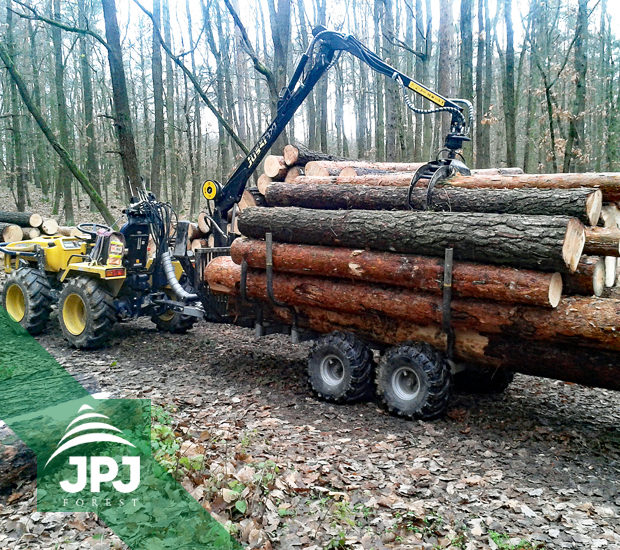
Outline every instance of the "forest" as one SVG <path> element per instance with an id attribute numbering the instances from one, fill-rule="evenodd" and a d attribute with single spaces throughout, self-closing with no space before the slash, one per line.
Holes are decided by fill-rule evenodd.
<path id="1" fill-rule="evenodd" d="M 446 97 L 465 98 L 474 104 L 474 128 L 463 154 L 469 167 L 520 167 L 528 173 L 619 171 L 620 43 L 616 34 L 620 13 L 608 0 L 527 0 L 335 0 L 257 0 L 248 3 L 231 0 L 2 0 L 0 151 L 0 186 L 6 209 L 26 210 L 48 202 L 51 213 L 70 225 L 97 210 L 110 222 L 141 183 L 193 219 L 200 208 L 200 188 L 207 177 L 224 181 L 274 118 L 279 94 L 309 42 L 313 26 L 320 25 L 354 35 L 393 66 Z M 419 116 L 408 110 L 398 83 L 373 72 L 360 61 L 344 53 L 310 95 L 273 148 L 280 155 L 284 144 L 295 142 L 339 156 L 382 161 L 429 161 L 442 145 L 446 127 L 439 115 Z M 433 106 L 413 93 L 410 98 L 419 109 Z"/>

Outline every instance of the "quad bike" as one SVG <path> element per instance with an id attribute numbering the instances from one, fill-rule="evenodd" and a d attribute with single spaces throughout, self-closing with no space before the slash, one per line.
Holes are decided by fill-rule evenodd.
<path id="1" fill-rule="evenodd" d="M 203 309 L 195 294 L 188 291 L 194 272 L 194 266 L 183 245 L 180 260 L 173 259 L 172 244 L 185 244 L 188 222 L 176 222 L 176 215 L 170 205 L 156 201 L 153 195 L 142 190 L 125 211 L 127 222 L 118 232 L 102 224 L 88 223 L 77 225 L 84 237 L 48 236 L 1 245 L 0 249 L 4 254 L 4 268 L 7 275 L 2 294 L 2 304 L 11 318 L 18 322 L 34 336 L 45 331 L 53 306 L 58 307 L 58 318 L 63 335 L 70 344 L 78 348 L 97 348 L 105 343 L 115 322 L 148 315 L 159 330 L 177 333 L 188 331 L 203 314 Z M 149 243 L 153 243 L 153 250 L 149 252 Z"/>

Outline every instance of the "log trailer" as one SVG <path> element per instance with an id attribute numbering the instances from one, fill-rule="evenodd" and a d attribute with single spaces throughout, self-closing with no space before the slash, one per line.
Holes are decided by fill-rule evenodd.
<path id="1" fill-rule="evenodd" d="M 266 248 L 266 300 L 257 300 L 248 295 L 247 286 L 252 274 L 246 262 L 242 261 L 238 300 L 231 300 L 205 281 L 205 270 L 231 254 L 231 246 L 237 235 L 230 231 L 239 213 L 238 206 L 250 177 L 314 86 L 345 51 L 401 85 L 405 103 L 415 114 L 450 113 L 450 130 L 436 158 L 418 168 L 410 182 L 409 201 L 425 192 L 427 205 L 431 205 L 434 185 L 446 176 L 471 174 L 459 152 L 468 138 L 474 111 L 468 100 L 445 98 L 384 62 L 354 37 L 318 27 L 313 30 L 313 38 L 278 101 L 276 117 L 225 185 L 209 179 L 203 185 L 209 231 L 214 247 L 188 252 L 187 243 L 190 222 L 178 221 L 174 235 L 170 231 L 171 222 L 176 216 L 169 205 L 159 202 L 143 188 L 126 211 L 128 222 L 118 231 L 91 223 L 80 227 L 88 237 L 45 237 L 0 246 L 5 255 L 5 269 L 9 274 L 3 290 L 3 304 L 11 317 L 34 334 L 43 331 L 53 305 L 58 304 L 59 320 L 65 337 L 74 347 L 96 347 L 104 341 L 114 321 L 148 314 L 160 329 L 178 333 L 189 329 L 198 318 L 254 328 L 258 336 L 279 332 L 290 334 L 294 343 L 307 338 L 315 340 L 307 365 L 310 385 L 319 397 L 335 402 L 350 402 L 369 395 L 375 388 L 375 353 L 383 354 L 376 376 L 377 391 L 389 410 L 409 418 L 431 419 L 445 413 L 453 380 L 463 369 L 450 360 L 455 340 L 450 318 L 452 259 L 451 249 L 445 250 L 441 345 L 422 331 L 401 330 L 394 324 L 391 339 L 373 338 L 373 318 L 362 319 L 367 326 L 337 330 L 321 312 L 311 325 L 293 307 L 274 298 L 273 236 L 268 231 L 263 235 Z M 470 369 L 462 373 L 469 386 L 490 391 L 502 391 L 513 379 L 510 367 L 492 372 Z M 408 96 L 411 90 L 435 105 L 429 109 L 416 108 Z M 149 258 L 146 251 L 149 234 L 155 242 L 155 257 Z M 611 360 L 602 352 L 601 361 Z M 546 375 L 561 378 L 563 374 L 559 373 Z"/>

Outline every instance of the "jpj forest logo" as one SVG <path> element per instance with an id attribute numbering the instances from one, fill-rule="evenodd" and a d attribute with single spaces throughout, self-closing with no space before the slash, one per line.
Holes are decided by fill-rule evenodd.
<path id="1" fill-rule="evenodd" d="M 143 403 L 139 400 L 106 400 L 100 402 L 107 414 L 100 412 L 87 403 L 79 406 L 77 413 L 68 423 L 54 450 L 39 471 L 39 508 L 82 511 L 113 507 L 138 506 L 139 500 L 134 494 L 141 485 L 141 461 L 139 443 L 131 441 L 137 437 L 141 441 L 145 434 L 139 424 L 144 415 L 134 407 Z M 120 422 L 125 428 L 125 432 L 116 426 Z"/>

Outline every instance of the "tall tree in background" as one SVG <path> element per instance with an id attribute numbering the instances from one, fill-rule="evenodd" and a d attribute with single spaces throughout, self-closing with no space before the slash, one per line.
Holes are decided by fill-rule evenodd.
<path id="1" fill-rule="evenodd" d="M 438 71 L 438 92 L 445 97 L 453 97 L 453 78 L 456 73 L 456 59 L 454 43 L 453 14 L 452 16 L 453 0 L 441 0 L 440 5 L 439 46 Z M 441 125 L 438 138 L 442 140 L 449 133 L 451 116 L 446 114 L 441 117 Z"/>
<path id="2" fill-rule="evenodd" d="M 161 171 L 162 157 L 164 153 L 164 124 L 163 101 L 163 73 L 160 40 L 154 27 L 152 35 L 152 63 L 153 100 L 154 106 L 154 126 L 153 145 L 151 167 L 151 177 L 150 188 L 156 196 L 159 196 L 161 187 Z M 154 26 L 160 28 L 161 22 L 161 0 L 153 0 L 153 8 Z"/>
<path id="3" fill-rule="evenodd" d="M 386 157 L 385 144 L 385 123 L 384 100 L 384 91 L 385 77 L 375 72 L 374 78 L 375 84 L 375 157 L 377 161 L 384 161 Z M 374 17 L 375 51 L 377 55 L 381 55 L 381 47 L 382 43 L 381 36 L 381 21 L 383 17 L 383 10 L 384 6 L 382 0 L 374 0 Z"/>
<path id="4" fill-rule="evenodd" d="M 13 141 L 14 167 L 16 190 L 16 204 L 18 211 L 24 211 L 26 206 L 26 195 L 25 168 L 22 142 L 21 119 L 21 107 L 18 97 L 18 92 L 14 82 L 7 78 L 7 83 L 10 89 L 11 120 Z M 13 34 L 13 13 L 9 5 L 7 8 L 7 23 L 6 40 L 10 55 L 14 59 L 16 51 Z"/>
<path id="5" fill-rule="evenodd" d="M 63 58 L 61 29 L 54 25 L 51 30 L 54 54 L 56 105 L 56 115 L 58 124 L 59 140 L 63 147 L 68 148 L 69 144 L 69 138 L 67 122 L 67 108 L 65 96 L 64 81 L 64 65 Z M 54 202 L 54 212 L 57 212 L 58 200 L 62 194 L 63 200 L 65 217 L 67 224 L 72 225 L 74 222 L 74 218 L 71 185 L 71 174 L 65 164 L 59 163 L 59 168 L 58 172 Z M 53 0 L 53 16 L 56 20 L 60 20 L 60 0 Z"/>
<path id="6" fill-rule="evenodd" d="M 95 128 L 93 96 L 88 40 L 85 35 L 80 35 L 80 68 L 82 84 L 82 95 L 84 107 L 84 120 L 86 140 L 86 172 L 89 180 L 99 194 L 101 190 L 99 183 L 99 169 L 97 149 L 97 143 L 95 135 Z M 79 20 L 82 28 L 89 28 L 89 20 L 86 11 L 85 0 L 78 0 L 78 6 Z M 91 200 L 91 210 L 95 208 L 94 204 Z"/>
<path id="7" fill-rule="evenodd" d="M 483 99 L 483 78 L 485 59 L 485 34 L 484 11 L 484 0 L 478 0 L 477 5 L 477 19 L 478 29 L 476 47 L 476 69 L 475 73 L 476 77 L 475 90 L 475 138 L 474 142 L 475 158 L 475 165 L 478 169 L 483 166 L 482 150 L 483 135 L 484 131 L 483 118 L 485 107 Z"/>
<path id="8" fill-rule="evenodd" d="M 569 123 L 569 131 L 565 147 L 563 167 L 563 172 L 570 172 L 571 161 L 574 156 L 583 157 L 584 150 L 575 151 L 575 147 L 580 147 L 584 132 L 587 60 L 586 54 L 587 34 L 588 4 L 587 0 L 579 0 L 574 43 L 575 57 L 574 61 L 575 77 L 575 94 L 572 113 Z M 577 159 L 575 164 L 578 171 L 584 171 L 584 162 Z"/>
<path id="9" fill-rule="evenodd" d="M 400 146 L 397 133 L 399 126 L 398 113 L 399 115 L 400 101 L 399 97 L 400 91 L 400 85 L 392 79 L 386 79 L 384 83 L 385 89 L 385 112 L 386 116 L 385 133 L 385 158 L 389 161 L 396 161 L 400 160 Z M 395 60 L 395 51 L 393 43 L 394 29 L 394 4 L 393 0 L 382 0 L 382 4 L 383 18 L 381 27 L 383 39 L 383 46 L 381 53 L 391 65 L 396 65 Z"/>
<path id="10" fill-rule="evenodd" d="M 506 137 L 506 162 L 508 166 L 516 166 L 516 127 L 515 88 L 515 65 L 514 42 L 514 36 L 512 20 L 512 0 L 504 0 L 503 4 L 505 27 L 506 25 L 506 38 L 504 102 Z"/>
<path id="11" fill-rule="evenodd" d="M 133 196 L 141 184 L 140 172 L 132 126 L 131 122 L 130 107 L 123 63 L 119 29 L 117 20 L 115 0 L 102 0 L 108 50 L 108 59 L 112 83 L 116 130 L 119 143 L 120 153 L 124 176 L 124 186 L 127 198 Z"/>
<path id="12" fill-rule="evenodd" d="M 460 73 L 461 77 L 460 84 L 460 97 L 469 101 L 474 102 L 473 78 L 473 47 L 472 24 L 472 8 L 473 0 L 461 0 L 460 19 L 461 49 L 460 56 Z M 469 164 L 471 164 L 472 152 L 473 147 L 466 149 L 465 157 Z"/>

